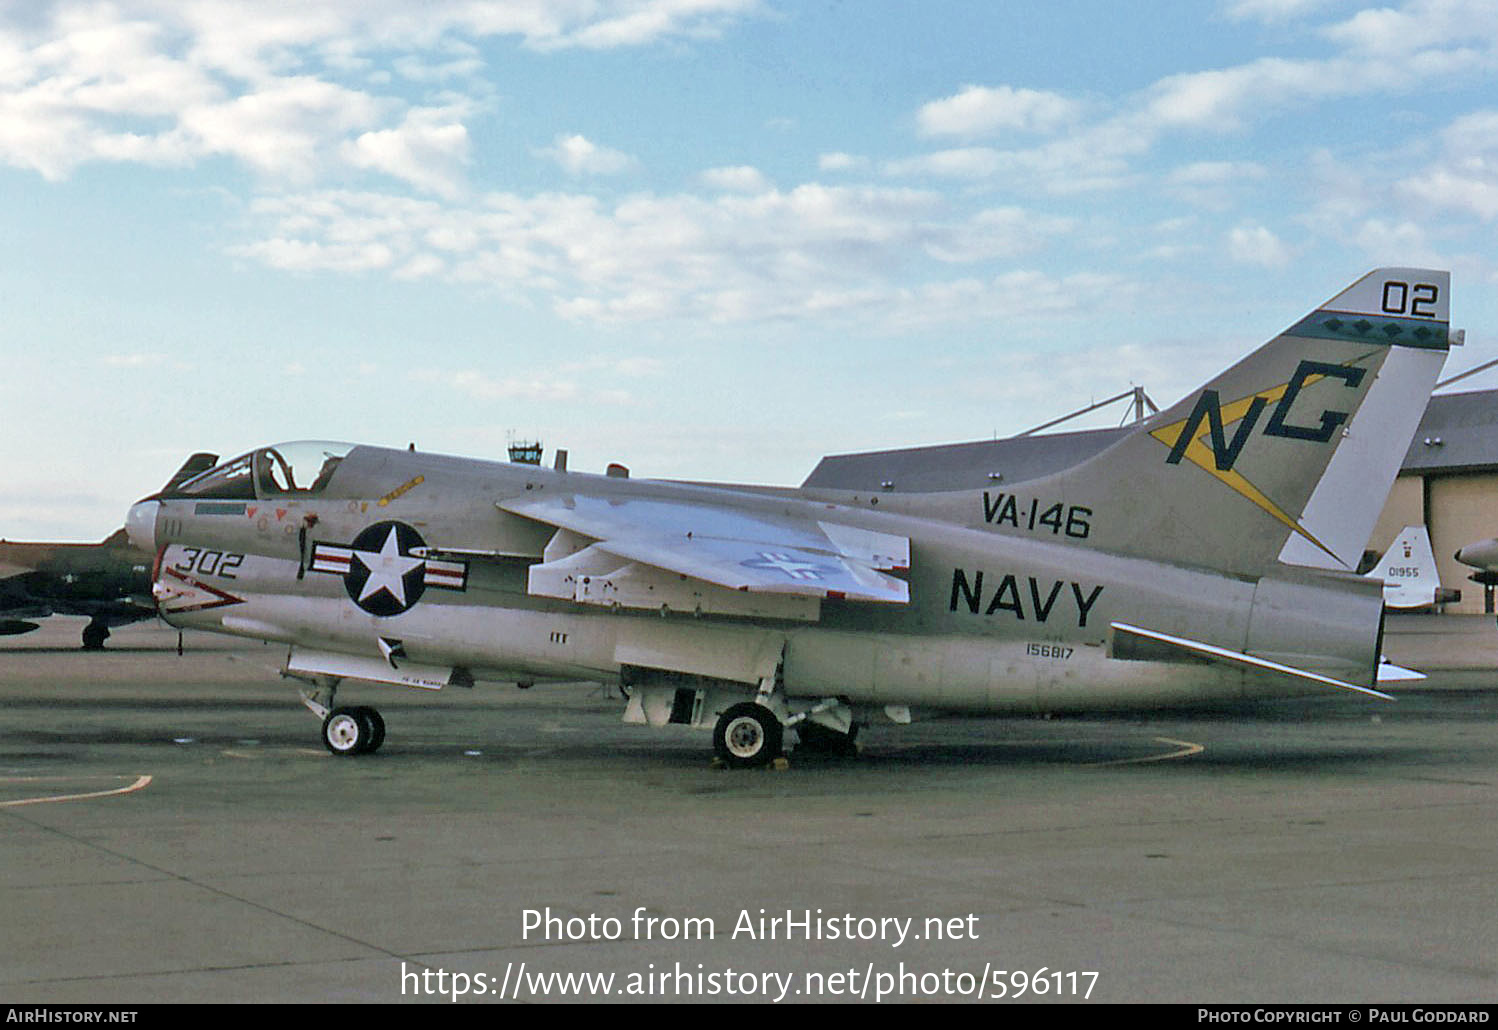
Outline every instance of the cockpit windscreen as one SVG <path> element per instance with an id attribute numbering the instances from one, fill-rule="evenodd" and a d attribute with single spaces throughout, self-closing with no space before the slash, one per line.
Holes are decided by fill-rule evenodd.
<path id="1" fill-rule="evenodd" d="M 311 497 L 321 493 L 344 456 L 353 448 L 351 444 L 320 441 L 301 441 L 262 448 L 224 462 L 182 483 L 173 493 L 177 495 L 229 499 L 262 499 L 278 497 Z"/>

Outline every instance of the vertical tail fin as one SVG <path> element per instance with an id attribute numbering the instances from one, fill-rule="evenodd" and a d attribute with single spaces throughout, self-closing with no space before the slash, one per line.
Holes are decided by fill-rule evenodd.
<path id="1" fill-rule="evenodd" d="M 213 467 L 218 462 L 218 456 L 207 452 L 196 452 L 188 457 L 181 467 L 176 471 L 159 492 L 163 494 L 169 493 L 184 482 L 192 477 Z"/>
<path id="2" fill-rule="evenodd" d="M 1366 576 L 1384 582 L 1384 606 L 1396 610 L 1410 610 L 1429 607 L 1435 604 L 1453 603 L 1460 600 L 1460 591 L 1443 589 L 1426 526 L 1418 525 L 1406 526 Z"/>
<path id="3" fill-rule="evenodd" d="M 1085 510 L 1088 546 L 1258 576 L 1276 561 L 1325 569 L 1354 570 L 1424 410 L 1448 351 L 1449 272 L 1389 267 L 1369 273 L 1272 340 L 1098 456 L 1061 473 L 1025 484 L 1043 506 L 1062 501 L 1068 511 Z"/>

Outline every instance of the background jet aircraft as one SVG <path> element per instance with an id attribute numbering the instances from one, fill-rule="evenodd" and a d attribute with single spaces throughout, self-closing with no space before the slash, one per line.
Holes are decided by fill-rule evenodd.
<path id="1" fill-rule="evenodd" d="M 112 628 L 155 617 L 156 608 L 152 593 L 152 551 L 132 547 L 123 528 L 97 544 L 0 541 L 0 635 L 19 635 L 40 628 L 33 620 L 55 615 L 87 616 L 90 621 L 81 632 L 84 649 L 101 649 Z M 198 453 L 188 459 L 163 489 L 168 490 L 216 463 L 217 455 Z"/>
<path id="2" fill-rule="evenodd" d="M 259 448 L 136 504 L 127 520 L 132 541 L 159 554 L 154 593 L 168 623 L 281 642 L 330 751 L 354 755 L 379 747 L 385 726 L 371 707 L 334 707 L 337 685 L 347 678 L 433 689 L 472 686 L 477 680 L 604 680 L 631 686 L 625 721 L 712 728 L 716 754 L 731 765 L 762 765 L 780 753 L 787 728 L 806 743 L 848 742 L 861 722 L 906 722 L 919 710 L 1005 714 L 1226 702 L 1339 688 L 1379 698 L 1382 585 L 1353 571 L 1447 354 L 1448 273 L 1394 268 L 1372 272 L 1180 402 L 1137 426 L 1094 459 L 1018 485 L 926 495 L 799 491 L 770 494 L 692 484 L 634 480 L 364 446 L 305 443 Z"/>
<path id="3" fill-rule="evenodd" d="M 1424 525 L 1412 525 L 1404 528 L 1384 554 L 1366 575 L 1384 583 L 1384 604 L 1392 610 L 1411 611 L 1430 608 L 1436 605 L 1459 602 L 1461 598 L 1461 591 L 1442 587 L 1428 533 Z"/>
<path id="4" fill-rule="evenodd" d="M 130 546 L 123 528 L 98 544 L 26 543 L 0 541 L 0 613 L 7 617 L 0 621 L 0 635 L 27 633 L 39 627 L 33 620 L 56 614 L 85 616 L 91 619 L 81 632 L 84 649 L 102 648 L 111 628 L 154 617 L 157 611 L 151 593 L 151 554 Z"/>
<path id="5" fill-rule="evenodd" d="M 1479 571 L 1469 575 L 1470 579 L 1485 586 L 1498 586 L 1498 538 L 1491 538 L 1461 547 L 1453 557 L 1458 561 Z"/>

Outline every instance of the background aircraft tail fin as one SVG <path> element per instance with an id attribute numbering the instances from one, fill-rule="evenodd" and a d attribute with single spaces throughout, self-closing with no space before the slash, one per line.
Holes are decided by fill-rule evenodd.
<path id="1" fill-rule="evenodd" d="M 168 494 L 188 479 L 213 467 L 218 461 L 218 455 L 205 452 L 198 452 L 191 455 L 166 483 L 161 490 L 161 494 Z"/>
<path id="2" fill-rule="evenodd" d="M 1010 504 L 995 504 L 986 493 L 981 515 L 990 528 L 1084 539 L 1087 546 L 1255 576 L 1278 562 L 1349 571 L 1355 569 L 1443 365 L 1449 344 L 1449 272 L 1387 267 L 1371 272 L 1218 376 L 1095 457 L 1060 473 L 1014 486 Z M 1029 516 L 1032 508 L 1045 514 L 1039 525 Z"/>
<path id="3" fill-rule="evenodd" d="M 1384 583 L 1384 603 L 1389 609 L 1406 610 L 1428 607 L 1440 603 L 1451 603 L 1460 600 L 1460 590 L 1443 590 L 1426 526 L 1417 524 L 1405 527 L 1366 576 Z"/>

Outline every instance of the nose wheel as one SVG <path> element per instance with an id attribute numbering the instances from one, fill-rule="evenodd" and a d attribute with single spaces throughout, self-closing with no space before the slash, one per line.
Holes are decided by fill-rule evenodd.
<path id="1" fill-rule="evenodd" d="M 86 650 L 102 650 L 105 645 L 105 641 L 110 635 L 110 630 L 106 624 L 96 621 L 92 621 L 82 630 L 82 647 Z"/>
<path id="2" fill-rule="evenodd" d="M 383 719 L 375 709 L 363 706 L 334 709 L 325 718 L 322 729 L 323 742 L 330 752 L 339 756 L 348 756 L 371 753 L 379 748 L 385 738 L 385 725 Z"/>
<path id="3" fill-rule="evenodd" d="M 783 734 L 782 724 L 773 712 L 763 705 L 753 702 L 741 702 L 727 709 L 718 719 L 714 731 L 714 747 L 716 755 L 729 766 L 739 768 L 765 767 L 782 754 Z"/>

